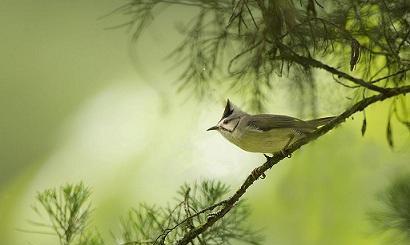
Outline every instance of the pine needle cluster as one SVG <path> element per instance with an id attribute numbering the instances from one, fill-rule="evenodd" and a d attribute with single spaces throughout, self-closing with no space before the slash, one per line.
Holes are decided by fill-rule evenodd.
<path id="1" fill-rule="evenodd" d="M 223 205 L 222 199 L 229 191 L 228 186 L 216 181 L 203 181 L 192 185 L 185 184 L 178 191 L 174 202 L 164 207 L 142 204 L 135 208 L 131 208 L 125 217 L 121 218 L 120 227 L 121 233 L 113 237 L 118 244 L 149 244 L 158 245 L 173 244 L 195 227 L 205 222 L 216 211 Z M 74 185 L 68 184 L 59 188 L 45 190 L 37 195 L 37 202 L 33 210 L 47 221 L 31 222 L 42 230 L 37 233 L 55 234 L 58 238 L 61 245 L 102 245 L 106 244 L 96 229 L 92 228 L 90 220 L 91 215 L 90 190 L 81 183 Z M 196 238 L 191 244 L 210 245 L 234 244 L 235 240 L 243 243 L 255 245 L 261 244 L 262 238 L 257 231 L 251 229 L 247 224 L 247 219 L 249 215 L 249 207 L 241 200 L 225 218 L 219 221 L 212 227 Z"/>
<path id="2" fill-rule="evenodd" d="M 316 107 L 316 94 L 324 92 L 318 90 L 316 69 L 323 69 L 327 74 L 326 80 L 334 80 L 333 87 L 343 86 L 353 91 L 363 87 L 366 83 L 377 84 L 381 87 L 395 87 L 408 83 L 406 73 L 410 68 L 410 5 L 406 0 L 391 1 L 379 0 L 338 0 L 328 1 L 306 0 L 131 0 L 113 12 L 125 15 L 128 21 L 119 26 L 128 28 L 133 42 L 137 41 L 150 24 L 169 6 L 180 7 L 180 11 L 195 13 L 193 18 L 176 27 L 185 38 L 168 54 L 182 71 L 178 80 L 180 89 L 193 89 L 197 95 L 203 95 L 214 89 L 225 88 L 229 91 L 239 92 L 248 100 L 247 105 L 256 111 L 262 111 L 266 102 L 275 89 L 286 84 L 288 89 L 298 96 L 298 100 L 291 99 L 293 104 L 307 105 L 314 111 Z M 364 82 L 359 84 L 349 75 L 353 70 Z M 360 99 L 362 90 L 358 90 L 358 94 Z M 379 79 L 388 75 L 388 79 Z M 283 75 L 286 79 L 280 79 Z"/>

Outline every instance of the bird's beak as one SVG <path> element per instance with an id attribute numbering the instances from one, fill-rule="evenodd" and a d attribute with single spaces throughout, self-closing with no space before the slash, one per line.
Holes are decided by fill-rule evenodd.
<path id="1" fill-rule="evenodd" d="M 218 126 L 214 126 L 206 130 L 209 131 L 213 130 L 217 130 L 220 128 Z"/>

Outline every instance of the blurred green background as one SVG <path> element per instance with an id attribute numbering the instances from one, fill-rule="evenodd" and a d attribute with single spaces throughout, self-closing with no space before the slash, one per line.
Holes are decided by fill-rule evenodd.
<path id="1" fill-rule="evenodd" d="M 227 96 L 240 106 L 246 106 L 239 96 L 215 89 L 199 100 L 188 91 L 176 92 L 176 70 L 170 70 L 173 61 L 163 59 L 182 37 L 174 30 L 175 23 L 186 21 L 192 13 L 191 8 L 166 10 L 143 35 L 136 48 L 132 50 L 127 29 L 107 29 L 124 21 L 121 16 L 102 17 L 124 2 L 120 0 L 43 0 L 39 1 L 19 0 L 0 0 L 0 244 L 58 244 L 55 237 L 19 231 L 34 229 L 27 221 L 39 219 L 31 209 L 37 191 L 67 183 L 83 181 L 92 188 L 93 221 L 104 237 L 113 242 L 111 232 L 115 234 L 118 228 L 119 217 L 139 202 L 154 203 L 160 205 L 172 200 L 178 187 L 184 183 L 204 179 L 219 179 L 236 189 L 253 168 L 265 159 L 262 155 L 243 152 L 215 133 L 204 131 L 218 120 Z M 301 150 L 272 169 L 266 179 L 255 184 L 246 195 L 252 211 L 250 221 L 253 227 L 262 229 L 267 244 L 383 244 L 385 236 L 373 232 L 366 213 L 377 204 L 375 196 L 399 173 L 410 171 L 410 145 L 408 131 L 397 123 L 393 129 L 396 148 L 390 150 L 385 139 L 386 117 L 390 103 L 382 102 L 367 109 L 368 129 L 364 138 L 360 133 L 362 115 L 357 115 L 337 129 Z M 279 87 L 270 100 L 269 112 L 297 116 L 297 109 L 288 103 L 289 94 Z M 332 89 L 319 98 L 318 111 L 322 117 L 343 111 L 346 101 L 333 108 L 322 101 L 336 97 L 344 102 L 343 91 Z"/>

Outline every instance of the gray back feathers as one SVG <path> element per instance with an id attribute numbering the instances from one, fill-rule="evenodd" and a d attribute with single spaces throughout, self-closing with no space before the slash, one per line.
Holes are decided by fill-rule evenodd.
<path id="1" fill-rule="evenodd" d="M 241 127 L 253 129 L 259 131 L 269 131 L 273 129 L 280 129 L 282 128 L 293 129 L 299 132 L 305 133 L 309 133 L 314 131 L 319 127 L 324 125 L 331 121 L 335 117 L 328 117 L 305 121 L 300 119 L 289 116 L 282 115 L 266 114 L 251 115 L 246 113 L 242 111 L 236 106 L 228 100 L 221 120 L 224 119 L 240 118 L 240 125 Z"/>
<path id="2" fill-rule="evenodd" d="M 301 132 L 306 132 L 304 133 L 312 132 L 319 127 L 329 122 L 334 117 L 322 118 L 309 121 L 305 121 L 295 118 L 288 116 L 283 115 L 263 114 L 257 115 L 250 115 L 243 118 L 244 124 L 248 127 L 253 128 L 260 131 L 269 131 L 273 129 L 284 128 L 291 128 Z"/>

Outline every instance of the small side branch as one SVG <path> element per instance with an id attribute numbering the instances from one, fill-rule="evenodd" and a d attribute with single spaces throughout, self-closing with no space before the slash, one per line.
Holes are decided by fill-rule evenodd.
<path id="1" fill-rule="evenodd" d="M 368 83 L 376 83 L 378 82 L 389 78 L 392 77 L 402 74 L 406 74 L 410 69 L 410 68 L 406 68 L 408 69 L 401 70 L 397 72 L 384 77 L 379 78 L 371 81 Z"/>

